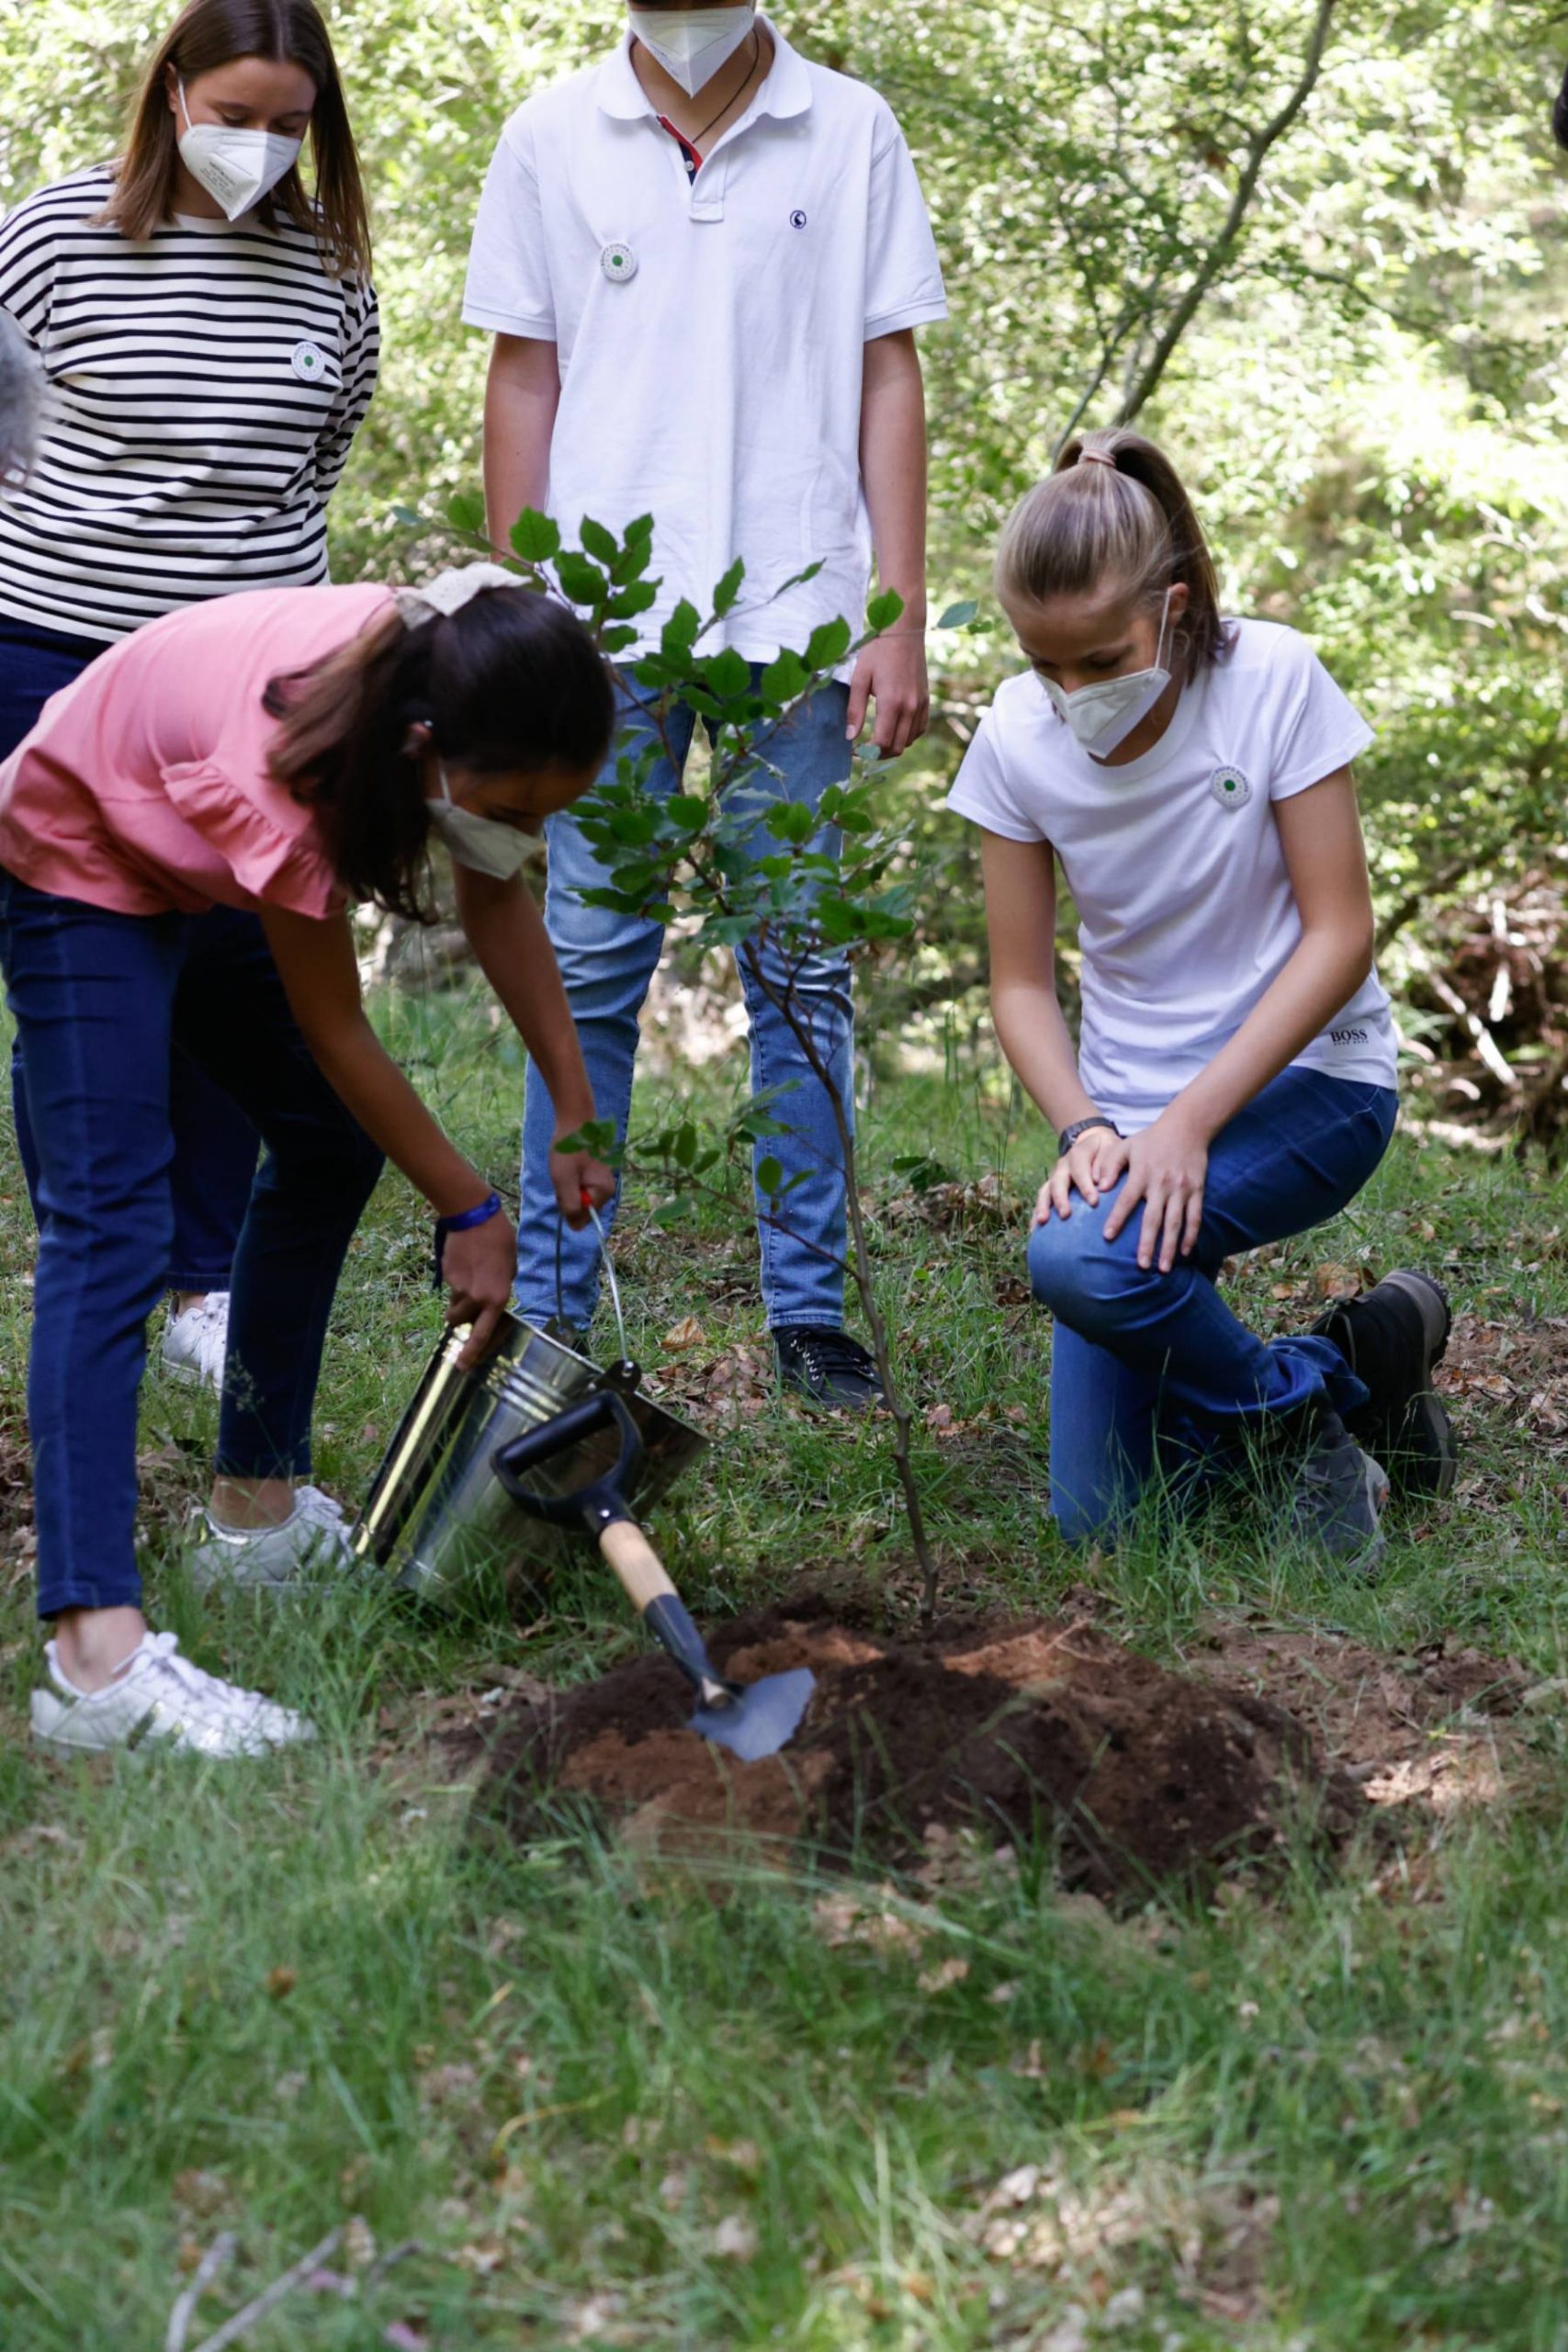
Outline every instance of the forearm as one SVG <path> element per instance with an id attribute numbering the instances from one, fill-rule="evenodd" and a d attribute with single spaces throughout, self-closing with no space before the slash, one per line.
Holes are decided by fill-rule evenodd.
<path id="1" fill-rule="evenodd" d="M 508 548 L 513 525 L 525 507 L 543 511 L 548 498 L 551 442 L 561 393 L 556 346 L 498 336 L 492 354 L 486 389 L 483 445 L 483 473 L 489 537 L 497 548 Z"/>
<path id="2" fill-rule="evenodd" d="M 457 1215 L 483 1201 L 491 1188 L 450 1141 L 382 1046 L 362 1014 L 356 1020 L 306 1036 L 312 1055 L 329 1083 L 363 1127 L 439 1216 Z"/>
<path id="3" fill-rule="evenodd" d="M 1326 930 L 1307 933 L 1279 976 L 1235 1035 L 1202 1071 L 1176 1098 L 1169 1107 L 1208 1141 L 1278 1076 L 1353 997 L 1368 974 L 1371 955 L 1371 938 L 1359 927 L 1353 934 Z"/>
<path id="4" fill-rule="evenodd" d="M 505 885 L 456 867 L 459 919 L 489 982 L 521 1038 L 549 1094 L 559 1132 L 574 1132 L 594 1118 L 595 1106 L 575 1026 L 556 957 L 536 905 L 521 879 Z"/>
<path id="5" fill-rule="evenodd" d="M 927 418 L 921 370 L 912 332 L 879 339 L 866 346 L 861 427 L 861 466 L 880 587 L 897 592 L 906 608 L 895 630 L 924 632 L 927 616 L 926 563 L 927 554 L 928 462 Z"/>
<path id="6" fill-rule="evenodd" d="M 1070 1035 L 1055 993 L 1038 987 L 994 987 L 991 1005 L 998 1039 L 1010 1067 L 1055 1134 L 1081 1119 L 1094 1115 L 1100 1108 L 1083 1087 Z"/>

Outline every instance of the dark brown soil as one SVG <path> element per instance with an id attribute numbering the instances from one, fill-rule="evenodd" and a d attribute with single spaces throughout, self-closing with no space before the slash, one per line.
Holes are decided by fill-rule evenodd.
<path id="1" fill-rule="evenodd" d="M 579 1689 L 524 1703 L 501 1719 L 491 1746 L 491 1787 L 507 1828 L 522 1840 L 559 1826 L 561 1801 L 575 1799 L 635 1847 L 687 1853 L 739 1837 L 840 1859 L 855 1852 L 893 1863 L 915 1855 L 931 1828 L 971 1826 L 1008 1846 L 1052 1840 L 1066 1883 L 1105 1894 L 1171 1881 L 1201 1882 L 1230 1862 L 1275 1853 L 1304 1829 L 1337 1842 L 1364 1816 L 1365 1801 L 1289 1713 L 1255 1693 L 1183 1679 L 1120 1646 L 1089 1624 L 1017 1619 L 940 1629 L 928 1638 L 894 1638 L 845 1624 L 807 1601 L 739 1619 L 712 1638 L 715 1661 L 740 1681 L 806 1665 L 818 1684 L 804 1726 L 783 1754 L 741 1765 L 687 1728 L 688 1697 L 678 1672 L 657 1654 L 640 1657 Z"/>

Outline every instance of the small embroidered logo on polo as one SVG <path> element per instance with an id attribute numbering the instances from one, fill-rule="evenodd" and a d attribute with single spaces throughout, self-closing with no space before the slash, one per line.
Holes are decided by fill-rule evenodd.
<path id="1" fill-rule="evenodd" d="M 792 227 L 797 231 L 805 231 L 808 225 L 808 215 L 804 209 L 796 209 L 789 215 Z"/>
<path id="2" fill-rule="evenodd" d="M 601 256 L 601 266 L 606 280 L 616 285 L 629 283 L 637 273 L 637 258 L 629 246 L 621 243 L 612 243 L 604 246 Z"/>
<path id="3" fill-rule="evenodd" d="M 308 384 L 313 384 L 321 380 L 326 373 L 327 364 L 326 355 L 317 345 L 309 340 L 302 340 L 293 348 L 290 364 L 293 371 L 299 380 Z"/>
<path id="4" fill-rule="evenodd" d="M 1218 804 L 1228 810 L 1235 811 L 1245 808 L 1253 798 L 1253 786 L 1244 773 L 1235 766 L 1225 765 L 1217 768 L 1211 778 L 1210 790 Z"/>

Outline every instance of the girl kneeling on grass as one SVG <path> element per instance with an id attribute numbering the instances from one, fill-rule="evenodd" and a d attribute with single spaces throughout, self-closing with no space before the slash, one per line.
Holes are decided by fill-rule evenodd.
<path id="1" fill-rule="evenodd" d="M 287 1584 L 312 1551 L 344 1556 L 342 1512 L 308 1484 L 311 1410 L 328 1316 L 348 1244 L 388 1154 L 436 1213 L 452 1320 L 474 1320 L 476 1353 L 511 1295 L 516 1238 L 497 1197 L 447 1139 L 377 1040 L 362 1009 L 349 900 L 420 918 L 431 833 L 452 850 L 460 918 L 479 960 L 548 1084 L 566 1134 L 592 1115 L 593 1102 L 552 953 L 518 868 L 541 821 L 589 788 L 612 737 L 613 698 L 605 669 L 576 618 L 490 566 L 445 574 L 421 593 L 363 585 L 253 593 L 188 608 L 126 638 L 55 698 L 0 773 L 0 951 L 42 1175 L 30 1389 L 41 1617 L 55 1620 L 45 1687 L 33 1695 L 34 1733 L 60 1747 L 108 1748 L 145 1735 L 209 1754 L 254 1753 L 309 1735 L 304 1719 L 197 1669 L 143 1619 L 134 1551 L 137 1395 L 170 1238 L 170 1048 L 176 1041 L 249 1117 L 266 1144 L 236 1257 L 215 1486 L 191 1555 L 198 1582 Z M 614 1184 L 598 1162 L 558 1151 L 551 1165 L 558 1200 L 573 1223 Z"/>
<path id="2" fill-rule="evenodd" d="M 1371 1450 L 1415 1487 L 1447 1492 L 1455 1470 L 1451 1430 L 1429 1387 L 1450 1326 L 1445 1295 L 1426 1274 L 1396 1272 L 1301 1337 L 1265 1343 L 1236 1320 L 1215 1286 L 1226 1258 L 1332 1218 L 1355 1198 L 1382 1159 L 1395 1124 L 1396 1042 L 1388 999 L 1371 965 L 1374 924 L 1350 766 L 1371 733 L 1299 635 L 1279 625 L 1221 619 L 1213 565 L 1186 492 L 1163 453 L 1129 431 L 1081 435 L 1010 518 L 998 558 L 998 592 L 1032 672 L 1003 685 L 967 753 L 949 803 L 981 826 L 993 1009 L 1004 1053 L 1059 1138 L 1060 1159 L 1039 1195 L 1029 1254 L 1033 1290 L 1056 1318 L 1050 1399 L 1054 1512 L 1072 1541 L 1111 1536 L 1155 1477 L 1188 1484 L 1264 1439 L 1286 1451 L 1296 1532 L 1337 1559 L 1376 1565 L 1388 1479 Z M 1055 989 L 1057 865 L 1080 918 L 1083 1021 L 1076 1057 Z"/>

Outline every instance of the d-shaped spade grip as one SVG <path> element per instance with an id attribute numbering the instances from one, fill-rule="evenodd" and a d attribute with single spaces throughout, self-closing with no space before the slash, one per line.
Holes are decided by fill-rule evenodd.
<path id="1" fill-rule="evenodd" d="M 597 1538 L 605 1557 L 650 1633 L 693 1684 L 705 1707 L 721 1708 L 731 1702 L 730 1689 L 713 1670 L 701 1638 L 661 1561 L 630 1517 L 625 1490 L 642 1462 L 643 1447 L 635 1421 L 619 1395 L 604 1389 L 570 1407 L 547 1422 L 495 1451 L 491 1467 L 512 1500 L 525 1512 L 557 1525 L 585 1525 Z M 564 1496 L 541 1495 L 525 1485 L 525 1476 L 602 1430 L 616 1428 L 623 1442 L 616 1467 Z"/>
<path id="2" fill-rule="evenodd" d="M 602 1389 L 494 1452 L 491 1467 L 511 1499 L 527 1514 L 560 1527 L 586 1526 L 595 1535 L 614 1521 L 630 1519 L 626 1492 L 642 1463 L 644 1448 L 636 1423 L 619 1395 Z M 602 1430 L 613 1427 L 620 1432 L 621 1453 L 615 1468 L 566 1495 L 547 1495 L 531 1491 L 524 1483 L 525 1475 Z"/>

